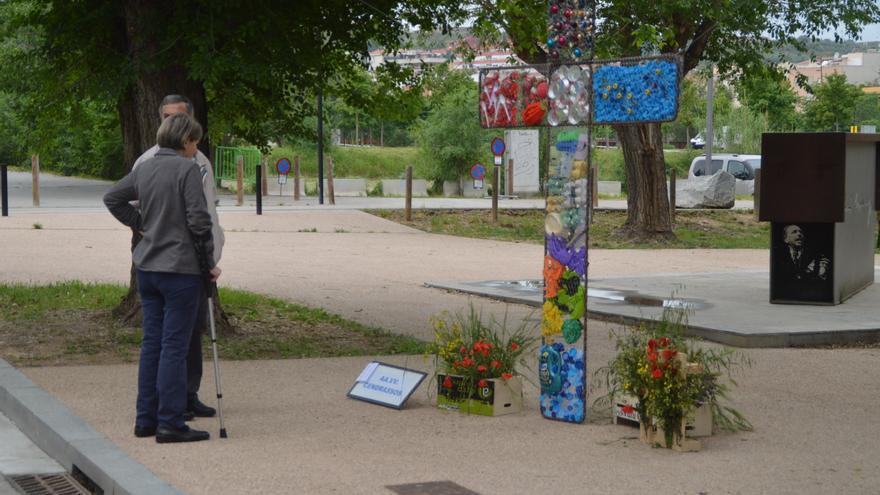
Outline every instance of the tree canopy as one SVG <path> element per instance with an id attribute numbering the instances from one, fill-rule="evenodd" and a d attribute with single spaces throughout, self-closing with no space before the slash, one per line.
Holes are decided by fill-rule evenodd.
<path id="1" fill-rule="evenodd" d="M 368 3 L 333 0 L 288 2 L 279 0 L 234 1 L 230 0 L 85 0 L 80 2 L 12 0 L 0 4 L 0 30 L 4 43 L 0 57 L 15 75 L 0 81 L 5 89 L 15 84 L 15 76 L 24 83 L 15 89 L 28 96 L 21 108 L 48 135 L 55 116 L 87 100 L 111 104 L 118 110 L 126 145 L 126 165 L 155 138 L 157 101 L 166 93 L 182 93 L 194 100 L 197 117 L 216 139 L 219 133 L 230 133 L 258 145 L 268 143 L 282 126 L 286 131 L 312 132 L 302 124 L 305 117 L 316 113 L 312 96 L 318 86 L 345 84 L 344 76 L 366 65 L 371 41 L 394 51 L 411 28 L 448 30 L 452 22 L 464 16 L 459 2 L 448 0 L 372 0 Z M 379 76 L 398 83 L 406 82 L 408 73 L 390 68 Z M 365 105 L 396 96 L 393 92 L 374 96 Z"/>

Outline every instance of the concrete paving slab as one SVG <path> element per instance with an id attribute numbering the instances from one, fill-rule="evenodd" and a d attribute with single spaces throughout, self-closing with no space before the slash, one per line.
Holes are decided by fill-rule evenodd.
<path id="1" fill-rule="evenodd" d="M 484 495 L 547 493 L 643 493 L 670 494 L 693 493 L 782 493 L 786 494 L 873 493 L 880 482 L 880 420 L 872 413 L 880 404 L 876 381 L 880 349 L 757 349 L 746 351 L 756 364 L 736 374 L 739 384 L 732 403 L 752 421 L 756 431 L 735 434 L 719 433 L 704 440 L 704 451 L 685 455 L 639 444 L 637 429 L 610 424 L 609 411 L 591 411 L 586 425 L 566 425 L 539 417 L 536 386 L 526 383 L 524 412 L 492 419 L 439 411 L 433 404 L 431 381 L 425 380 L 401 412 L 344 397 L 365 363 L 375 359 L 432 373 L 431 363 L 418 356 L 384 356 L 266 361 L 222 361 L 225 418 L 229 439 L 217 439 L 217 419 L 197 419 L 192 426 L 210 431 L 212 440 L 184 445 L 163 445 L 131 435 L 137 375 L 136 365 L 27 368 L 25 372 L 116 443 L 121 449 L 188 494 L 288 493 L 299 494 L 385 494 L 388 485 L 448 480 Z M 607 333 L 616 326 L 590 320 L 587 361 L 591 371 L 608 362 L 615 352 Z M 589 395 L 591 401 L 604 392 L 595 383 Z M 213 391 L 212 377 L 207 376 L 202 388 Z"/>
<path id="2" fill-rule="evenodd" d="M 56 461 L 39 448 L 4 414 L 0 411 L 0 474 L 7 476 L 15 475 L 63 473 L 65 469 Z"/>
<path id="3" fill-rule="evenodd" d="M 624 322 L 633 322 L 659 319 L 665 307 L 682 306 L 689 310 L 689 334 L 736 347 L 768 347 L 813 346 L 880 342 L 880 287 L 875 283 L 838 306 L 783 305 L 769 303 L 769 271 L 747 271 L 735 273 L 659 274 L 636 277 L 607 277 L 591 279 L 588 297 L 588 317 Z M 463 292 L 536 307 L 541 307 L 543 286 L 541 280 L 497 281 L 427 282 L 426 286 Z M 880 269 L 876 269 L 875 278 L 880 278 Z"/>
<path id="4" fill-rule="evenodd" d="M 4 479 L 0 477 L 0 495 L 20 495 L 20 493 L 15 489 Z"/>
<path id="5" fill-rule="evenodd" d="M 0 412 L 8 416 L 10 423 L 21 429 L 35 446 L 49 454 L 59 468 L 49 472 L 71 472 L 76 468 L 80 470 L 107 493 L 112 494 L 175 495 L 181 493 L 164 481 L 159 479 L 142 465 L 134 461 L 104 436 L 74 414 L 59 401 L 14 368 L 6 366 L 0 369 Z M 0 461 L 6 460 L 8 465 L 17 469 L 33 465 L 31 451 L 17 449 L 15 443 L 0 442 Z M 42 474 L 32 470 L 15 474 Z M 0 473 L 4 473 L 0 462 Z"/>

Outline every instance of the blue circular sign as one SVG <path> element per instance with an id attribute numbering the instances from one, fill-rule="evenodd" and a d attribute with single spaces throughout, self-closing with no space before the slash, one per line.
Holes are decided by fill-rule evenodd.
<path id="1" fill-rule="evenodd" d="M 485 177 L 486 173 L 486 169 L 484 165 L 477 163 L 471 169 L 471 175 L 474 180 L 481 180 Z"/>
<path id="2" fill-rule="evenodd" d="M 276 168 L 277 172 L 281 175 L 286 175 L 290 172 L 291 166 L 290 160 L 286 158 L 280 158 L 276 164 Z"/>
<path id="3" fill-rule="evenodd" d="M 504 141 L 500 137 L 495 137 L 491 143 L 491 150 L 494 156 L 503 156 L 506 149 L 506 145 Z"/>

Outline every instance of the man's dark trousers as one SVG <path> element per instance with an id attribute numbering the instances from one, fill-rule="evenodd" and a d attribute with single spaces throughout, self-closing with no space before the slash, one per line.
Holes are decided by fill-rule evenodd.
<path id="1" fill-rule="evenodd" d="M 191 336 L 188 353 L 186 358 L 187 376 L 187 402 L 188 406 L 192 404 L 195 399 L 197 399 L 203 372 L 202 335 L 207 327 L 207 290 L 203 290 L 200 299 L 198 313 L 194 327 Z"/>

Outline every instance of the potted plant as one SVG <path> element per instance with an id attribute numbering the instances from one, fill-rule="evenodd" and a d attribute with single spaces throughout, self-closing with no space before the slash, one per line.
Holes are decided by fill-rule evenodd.
<path id="1" fill-rule="evenodd" d="M 733 371 L 751 364 L 747 356 L 731 349 L 703 348 L 683 336 L 687 323 L 687 312 L 681 309 L 666 308 L 659 321 L 640 324 L 623 333 L 614 333 L 617 354 L 606 367 L 600 368 L 595 374 L 604 381 L 609 393 L 598 401 L 616 403 L 621 396 L 630 396 L 635 399 L 624 407 L 623 413 L 639 420 L 642 440 L 647 443 L 680 450 L 699 450 L 699 443 L 687 440 L 685 430 L 686 418 L 700 407 L 709 409 L 712 421 L 717 427 L 727 430 L 751 430 L 751 425 L 743 415 L 734 409 L 722 404 L 736 383 L 732 376 Z"/>
<path id="2" fill-rule="evenodd" d="M 537 333 L 527 319 L 512 331 L 507 330 L 506 318 L 500 323 L 493 319 L 485 324 L 480 313 L 471 305 L 466 314 L 457 313 L 453 315 L 445 312 L 431 318 L 435 336 L 427 352 L 434 358 L 437 387 L 437 402 L 438 408 L 482 415 L 494 416 L 518 412 L 522 406 L 522 377 L 519 372 L 520 367 L 528 367 L 523 356 L 533 348 L 537 340 Z"/>

